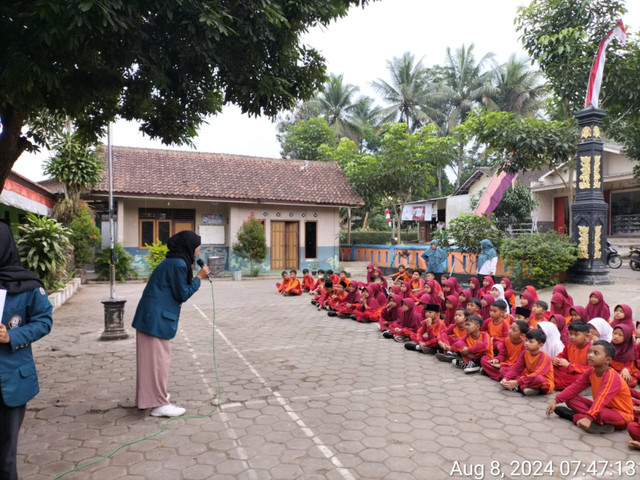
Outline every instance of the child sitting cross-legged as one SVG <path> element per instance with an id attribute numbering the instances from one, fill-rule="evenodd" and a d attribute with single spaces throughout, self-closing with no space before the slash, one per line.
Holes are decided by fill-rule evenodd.
<path id="1" fill-rule="evenodd" d="M 324 270 L 320 269 L 317 271 L 318 276 L 314 284 L 311 288 L 309 292 L 310 295 L 320 295 L 325 282 L 324 274 Z"/>
<path id="2" fill-rule="evenodd" d="M 590 346 L 588 356 L 589 366 L 594 367 L 584 373 L 561 393 L 557 394 L 555 398 L 548 406 L 546 410 L 547 417 L 553 412 L 561 417 L 570 420 L 579 427 L 590 433 L 610 433 L 617 429 L 625 429 L 628 423 L 634 420 L 632 399 L 628 385 L 610 365 L 615 355 L 615 347 L 608 342 L 599 339 Z M 579 394 L 587 388 L 591 388 L 593 401 Z M 565 403 L 568 407 L 557 407 L 557 403 Z"/>
<path id="3" fill-rule="evenodd" d="M 514 391 L 518 391 L 527 396 L 536 395 L 541 393 L 548 394 L 554 390 L 553 370 L 551 360 L 547 354 L 540 349 L 544 344 L 546 340 L 546 334 L 541 330 L 536 328 L 532 328 L 526 333 L 524 349 L 518 360 L 505 374 L 503 379 L 500 383 L 503 388 Z"/>
<path id="4" fill-rule="evenodd" d="M 498 352 L 497 357 L 492 358 L 488 357 L 483 357 L 481 361 L 481 365 L 485 374 L 491 378 L 499 382 L 501 381 L 506 371 L 510 369 L 516 363 L 520 356 L 524 347 L 524 338 L 529 329 L 528 321 L 516 320 L 510 324 L 508 337 L 496 344 Z"/>
<path id="5" fill-rule="evenodd" d="M 493 357 L 493 348 L 491 338 L 487 332 L 481 331 L 483 321 L 481 317 L 473 315 L 467 318 L 465 324 L 466 335 L 455 342 L 452 349 L 460 354 L 462 358 L 454 360 L 452 364 L 457 367 L 462 369 L 467 374 L 479 372 L 481 368 L 480 364 L 483 357 Z"/>
<path id="6" fill-rule="evenodd" d="M 562 390 L 568 387 L 590 368 L 587 360 L 587 356 L 591 342 L 589 336 L 589 328 L 588 324 L 581 320 L 576 320 L 568 326 L 570 342 L 565 347 L 563 351 L 555 357 L 552 361 L 554 369 L 554 382 L 556 390 Z"/>
<path id="7" fill-rule="evenodd" d="M 451 325 L 447 326 L 445 330 L 441 333 L 438 343 L 438 347 L 443 351 L 436 353 L 436 358 L 440 361 L 451 363 L 454 359 L 460 358 L 459 354 L 453 351 L 452 346 L 458 339 L 463 338 L 466 334 L 465 324 L 469 314 L 468 310 L 464 309 L 457 309 L 455 312 L 454 321 Z"/>
<path id="8" fill-rule="evenodd" d="M 415 335 L 420 325 L 421 320 L 419 316 L 419 312 L 415 308 L 415 304 L 413 300 L 409 298 L 403 298 L 401 301 L 401 307 L 402 311 L 398 319 L 389 326 L 389 331 L 383 333 L 384 338 L 394 338 L 394 340 L 401 343 L 409 341 L 412 335 Z"/>
<path id="9" fill-rule="evenodd" d="M 315 283 L 315 281 L 313 277 L 310 273 L 308 269 L 304 268 L 306 269 L 303 269 L 302 290 L 304 292 L 309 292 L 314 289 Z"/>
<path id="10" fill-rule="evenodd" d="M 439 317 L 440 305 L 427 302 L 424 309 L 424 317 L 415 335 L 412 335 L 411 342 L 404 343 L 405 349 L 418 351 L 427 354 L 433 354 L 437 353 L 439 337 L 446 328 L 444 323 Z"/>

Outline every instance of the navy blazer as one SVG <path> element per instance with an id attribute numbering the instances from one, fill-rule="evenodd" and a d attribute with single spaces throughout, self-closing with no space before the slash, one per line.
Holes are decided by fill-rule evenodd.
<path id="1" fill-rule="evenodd" d="M 50 332 L 52 325 L 52 307 L 44 288 L 39 287 L 27 292 L 12 294 L 7 294 L 1 321 L 7 329 L 10 337 L 10 342 L 6 344 L 0 344 L 0 380 L 2 399 L 7 406 L 14 407 L 24 405 L 39 393 L 39 388 L 35 364 L 31 348 L 31 344 Z"/>
<path id="2" fill-rule="evenodd" d="M 187 284 L 187 266 L 184 260 L 179 258 L 165 258 L 154 270 L 145 288 L 136 310 L 132 325 L 135 329 L 152 336 L 164 339 L 171 339 L 175 337 L 177 330 L 181 304 L 189 298 L 199 289 L 201 282 L 199 278 L 194 276 L 191 284 Z"/>

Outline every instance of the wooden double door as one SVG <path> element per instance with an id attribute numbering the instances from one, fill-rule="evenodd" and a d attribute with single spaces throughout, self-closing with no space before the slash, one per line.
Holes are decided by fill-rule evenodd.
<path id="1" fill-rule="evenodd" d="M 271 221 L 271 270 L 290 270 L 299 268 L 299 222 Z"/>

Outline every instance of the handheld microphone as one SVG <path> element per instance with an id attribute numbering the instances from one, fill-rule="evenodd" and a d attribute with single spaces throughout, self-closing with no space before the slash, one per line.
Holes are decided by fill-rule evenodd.
<path id="1" fill-rule="evenodd" d="M 200 258 L 198 258 L 196 262 L 200 268 L 203 268 L 205 266 L 204 261 Z M 209 274 L 208 273 L 207 278 L 212 284 L 211 274 Z"/>

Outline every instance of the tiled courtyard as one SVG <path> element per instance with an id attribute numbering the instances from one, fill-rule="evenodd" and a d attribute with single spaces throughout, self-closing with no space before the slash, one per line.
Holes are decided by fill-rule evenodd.
<path id="1" fill-rule="evenodd" d="M 550 397 L 527 397 L 505 391 L 484 375 L 468 375 L 430 356 L 406 351 L 399 343 L 381 338 L 376 324 L 365 325 L 319 313 L 309 304 L 310 296 L 284 298 L 275 294 L 274 279 L 215 282 L 215 346 L 221 392 L 219 400 L 212 350 L 213 306 L 208 282 L 182 307 L 179 333 L 172 343 L 172 367 L 169 385 L 172 402 L 187 408 L 187 415 L 207 415 L 220 400 L 220 408 L 207 418 L 173 420 L 159 436 L 125 447 L 107 460 L 61 477 L 67 479 L 332 479 L 393 479 L 496 478 L 490 464 L 499 465 L 505 478 L 594 478 L 588 466 L 594 461 L 609 461 L 598 465 L 607 478 L 627 477 L 625 461 L 635 462 L 640 473 L 640 454 L 628 450 L 626 431 L 603 436 L 589 435 L 557 417 L 546 419 L 544 412 Z M 135 342 L 130 323 L 144 283 L 117 285 L 117 295 L 127 297 L 125 320 L 130 339 L 113 342 L 97 341 L 104 326 L 101 298 L 108 295 L 108 284 L 88 284 L 54 314 L 53 332 L 34 345 L 42 392 L 29 404 L 19 446 L 19 472 L 22 479 L 50 479 L 67 470 L 105 456 L 120 445 L 157 432 L 164 422 L 134 408 Z M 640 311 L 640 281 L 631 277 L 617 280 L 617 285 L 600 287 L 612 308 L 618 302 L 630 303 L 636 313 Z M 567 285 L 570 295 L 583 304 L 593 287 Z"/>

